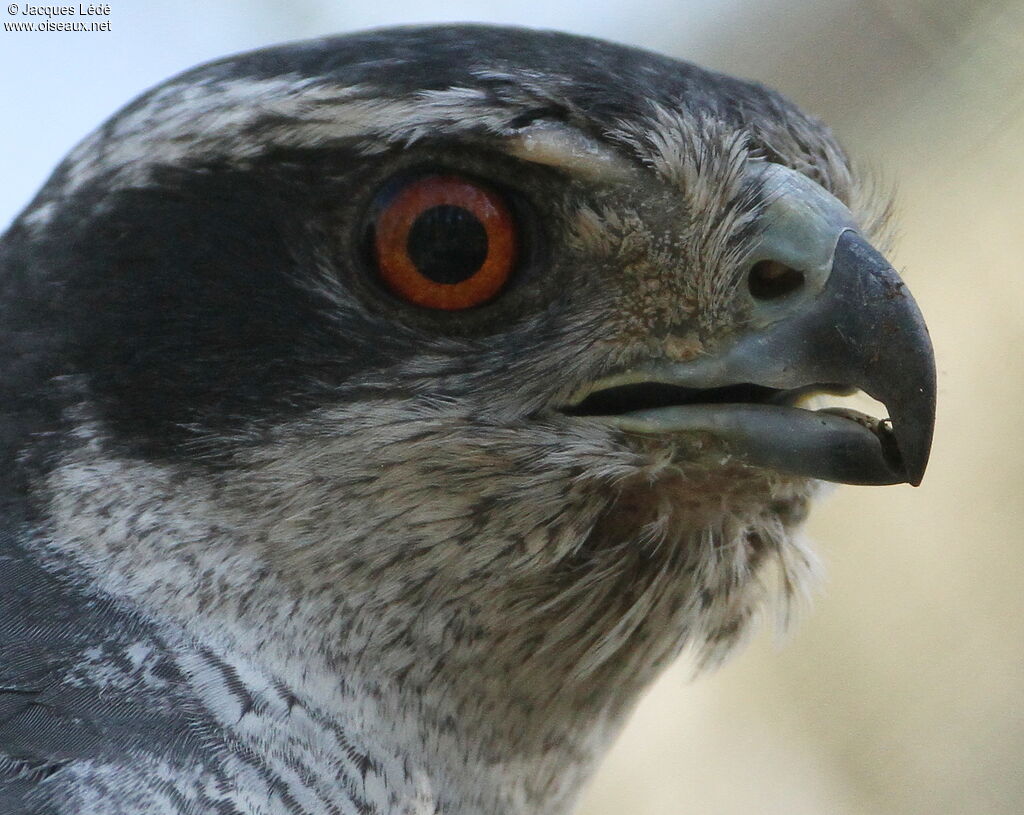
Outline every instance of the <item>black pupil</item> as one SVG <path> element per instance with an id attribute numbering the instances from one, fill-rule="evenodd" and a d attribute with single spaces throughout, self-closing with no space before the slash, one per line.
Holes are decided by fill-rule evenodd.
<path id="1" fill-rule="evenodd" d="M 415 221 L 409 231 L 406 248 L 409 257 L 420 273 L 432 281 L 443 284 L 457 284 L 469 278 L 479 270 L 487 257 L 488 241 L 486 230 L 478 218 L 466 209 L 451 205 L 439 205 L 424 211 Z"/>

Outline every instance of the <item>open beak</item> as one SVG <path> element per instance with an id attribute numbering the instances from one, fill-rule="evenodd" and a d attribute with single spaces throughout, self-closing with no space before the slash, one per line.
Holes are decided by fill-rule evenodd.
<path id="1" fill-rule="evenodd" d="M 703 431 L 719 438 L 734 455 L 747 463 L 797 475 L 850 484 L 920 484 L 928 461 L 935 416 L 936 382 L 932 347 L 922 315 L 903 282 L 890 265 L 859 233 L 849 227 L 839 230 L 826 272 L 771 320 L 766 319 L 720 353 L 683 363 L 661 362 L 642 365 L 597 381 L 578 392 L 562 410 L 572 415 L 594 417 L 630 433 L 656 436 Z M 806 410 L 795 405 L 810 392 L 848 392 L 859 389 L 885 405 L 890 417 L 884 421 L 845 410 Z"/>

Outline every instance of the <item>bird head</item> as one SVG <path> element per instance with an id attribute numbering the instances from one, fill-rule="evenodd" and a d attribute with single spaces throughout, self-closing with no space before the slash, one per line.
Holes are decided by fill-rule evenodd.
<path id="1" fill-rule="evenodd" d="M 47 417 L 45 455 L 28 456 L 57 548 L 84 567 L 98 586 L 203 635 L 263 654 L 298 684 L 319 667 L 460 702 L 464 719 L 521 721 L 557 706 L 577 718 L 621 708 L 688 642 L 713 658 L 732 644 L 771 595 L 798 596 L 814 564 L 797 531 L 821 480 L 865 484 L 918 483 L 926 464 L 934 414 L 934 366 L 924 321 L 899 277 L 871 244 L 872 217 L 858 202 L 858 182 L 830 131 L 770 90 L 646 52 L 556 33 L 474 27 L 401 29 L 280 47 L 211 63 L 173 79 L 132 103 L 76 148 L 4 239 L 8 266 L 22 270 L 13 318 L 40 337 L 33 409 Z M 862 390 L 887 406 L 892 420 L 807 406 L 814 394 Z M 505 741 L 561 742 L 565 718 L 554 717 L 534 729 L 502 724 Z"/>

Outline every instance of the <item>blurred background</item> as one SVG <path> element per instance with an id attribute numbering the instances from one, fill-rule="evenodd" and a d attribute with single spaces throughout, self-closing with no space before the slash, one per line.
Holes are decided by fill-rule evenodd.
<path id="1" fill-rule="evenodd" d="M 0 137 L 0 225 L 10 221 L 73 143 L 136 93 L 197 62 L 270 43 L 391 23 L 472 20 L 557 28 L 643 46 L 772 85 L 830 123 L 858 162 L 898 191 L 899 236 L 891 258 L 903 272 L 931 327 L 939 366 L 939 416 L 931 467 L 921 488 L 840 488 L 815 512 L 808 529 L 828 567 L 828 577 L 810 615 L 780 644 L 763 632 L 719 672 L 693 680 L 685 663 L 672 668 L 646 698 L 584 797 L 579 815 L 782 815 L 910 815 L 942 813 L 1017 815 L 1024 811 L 1024 380 L 1024 2 L 1000 0 L 659 0 L 648 2 L 557 3 L 550 0 L 492 0 L 486 5 L 462 0 L 378 3 L 248 0 L 111 0 L 111 32 L 0 32 L 0 86 L 6 111 Z"/>

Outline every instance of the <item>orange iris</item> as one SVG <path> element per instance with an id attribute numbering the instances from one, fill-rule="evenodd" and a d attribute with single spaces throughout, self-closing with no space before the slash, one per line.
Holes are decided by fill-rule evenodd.
<path id="1" fill-rule="evenodd" d="M 508 206 L 499 194 L 467 179 L 453 175 L 427 175 L 415 179 L 403 186 L 376 216 L 374 234 L 375 257 L 382 282 L 396 295 L 413 304 L 433 309 L 462 310 L 483 304 L 498 294 L 508 281 L 515 266 L 518 252 L 517 227 Z"/>

